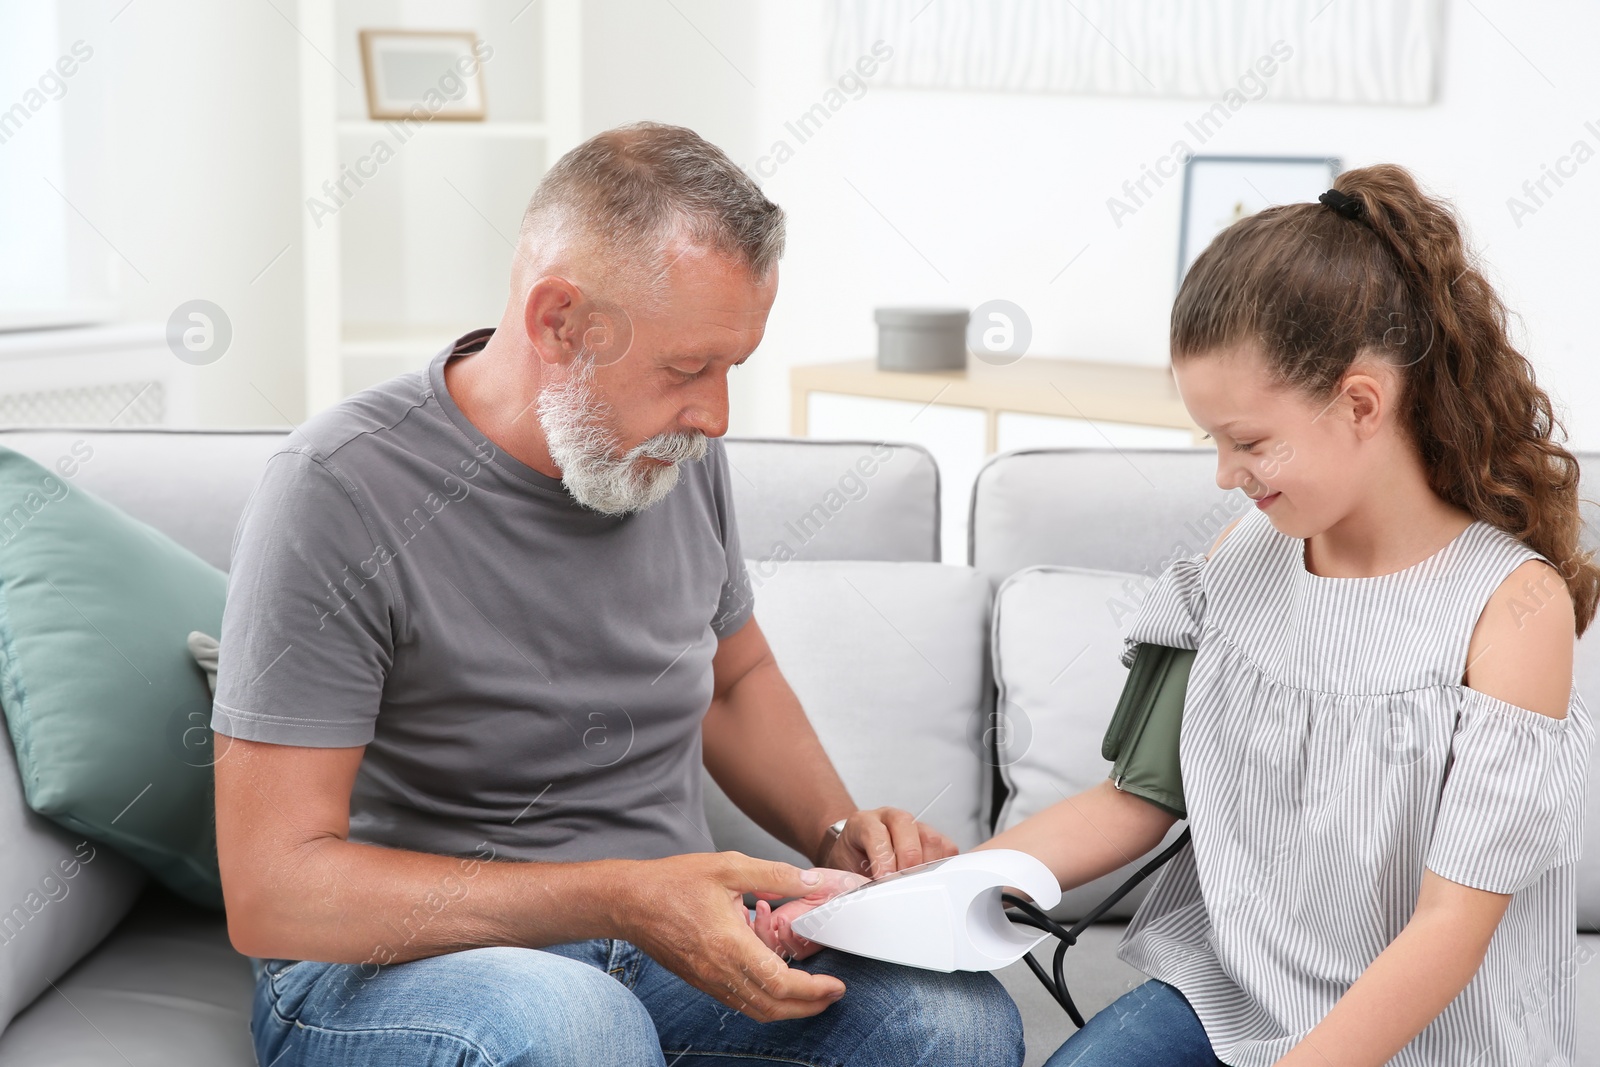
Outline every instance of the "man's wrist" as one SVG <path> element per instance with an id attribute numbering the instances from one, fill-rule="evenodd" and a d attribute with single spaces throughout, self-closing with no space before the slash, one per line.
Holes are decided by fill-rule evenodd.
<path id="1" fill-rule="evenodd" d="M 813 864 L 817 866 L 824 866 L 836 843 L 842 835 L 844 825 L 848 819 L 849 814 L 845 814 L 834 821 L 824 828 L 820 842 L 812 858 Z"/>
<path id="2" fill-rule="evenodd" d="M 647 878 L 646 860 L 610 859 L 596 862 L 592 870 L 588 900 L 591 911 L 591 922 L 600 932 L 592 935 L 631 941 L 634 929 L 633 923 L 642 905 L 637 890 Z"/>

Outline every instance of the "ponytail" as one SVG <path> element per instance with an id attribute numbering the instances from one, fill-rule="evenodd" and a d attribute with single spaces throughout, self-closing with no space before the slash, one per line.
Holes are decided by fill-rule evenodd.
<path id="1" fill-rule="evenodd" d="M 1370 352 L 1402 369 L 1404 425 L 1418 450 L 1432 489 L 1441 499 L 1516 537 L 1556 565 L 1572 596 L 1578 636 L 1588 627 L 1600 598 L 1600 568 L 1581 547 L 1578 461 L 1554 436 L 1567 437 L 1530 365 L 1508 337 L 1506 308 L 1483 274 L 1469 262 L 1459 226 L 1447 203 L 1424 194 L 1408 171 L 1390 164 L 1345 171 L 1333 184 L 1339 196 L 1328 202 L 1273 206 L 1239 221 L 1220 234 L 1190 268 L 1174 306 L 1171 331 L 1174 359 L 1250 340 L 1261 342 L 1275 381 L 1326 400 L 1360 353 Z"/>

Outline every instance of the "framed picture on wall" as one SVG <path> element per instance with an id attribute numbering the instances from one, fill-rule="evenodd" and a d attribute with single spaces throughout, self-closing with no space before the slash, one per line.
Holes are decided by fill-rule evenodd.
<path id="1" fill-rule="evenodd" d="M 366 29 L 359 31 L 369 117 L 375 120 L 414 118 L 479 121 L 487 118 L 481 61 L 488 54 L 473 31 Z"/>
<path id="2" fill-rule="evenodd" d="M 1271 205 L 1313 201 L 1329 188 L 1342 167 L 1337 157 L 1196 156 L 1189 157 L 1185 166 L 1177 280 L 1179 285 L 1193 262 L 1219 232 L 1236 221 Z"/>

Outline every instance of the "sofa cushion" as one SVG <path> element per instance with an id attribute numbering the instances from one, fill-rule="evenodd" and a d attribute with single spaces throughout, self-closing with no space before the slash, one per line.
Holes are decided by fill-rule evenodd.
<path id="1" fill-rule="evenodd" d="M 252 1067 L 256 1063 L 249 1030 L 254 984 L 249 960 L 231 948 L 223 915 L 186 904 L 152 883 L 132 911 L 99 948 L 29 1006 L 0 1038 L 0 1067 L 237 1067 Z"/>
<path id="2" fill-rule="evenodd" d="M 1051 564 L 1145 573 L 1153 580 L 1163 570 L 1159 561 L 1206 550 L 1233 518 L 1249 509 L 1250 502 L 1243 492 L 1218 489 L 1215 483 L 1216 450 L 1209 447 L 1123 450 L 1103 448 L 1068 448 L 1015 451 L 994 457 L 982 468 L 973 486 L 968 559 L 996 585 L 1024 566 Z"/>
<path id="3" fill-rule="evenodd" d="M 741 541 L 756 558 L 938 560 L 939 472 L 930 454 L 917 445 L 794 439 L 726 438 Z M 22 430 L 0 430 L 0 443 L 48 465 L 65 454 L 83 457 L 74 482 L 165 533 L 216 567 L 227 569 L 233 536 L 245 504 L 270 455 L 290 442 L 290 431 L 142 429 Z"/>
<path id="4" fill-rule="evenodd" d="M 70 482 L 159 530 L 216 568 L 227 569 L 233 536 L 244 507 L 270 455 L 284 446 L 289 433 L 281 430 L 84 430 L 12 430 L 0 432 L 0 446 L 10 447 L 49 467 L 68 455 L 79 461 Z"/>
<path id="5" fill-rule="evenodd" d="M 726 449 L 741 541 L 748 555 L 759 559 L 937 561 L 940 557 L 939 471 L 931 455 L 918 445 L 869 442 L 747 438 L 727 440 Z"/>
<path id="6" fill-rule="evenodd" d="M 992 734 L 994 757 L 1008 794 L 999 814 L 997 830 L 1008 829 L 1049 806 L 1104 781 L 1112 764 L 1101 756 L 1101 743 L 1129 672 L 1121 663 L 1122 634 L 1137 608 L 1139 575 L 1081 568 L 1048 566 L 1025 568 L 1007 579 L 996 594 L 991 642 L 998 695 Z M 1067 892 L 1053 915 L 1080 918 L 1139 868 L 1136 860 L 1118 871 Z M 1109 910 L 1108 916 L 1129 918 L 1148 888 L 1147 880 Z M 1181 834 L 1184 824 L 1179 821 L 1166 836 L 1167 843 Z"/>
<path id="7" fill-rule="evenodd" d="M 931 563 L 835 561 L 774 563 L 749 560 L 755 595 L 755 616 L 825 748 L 856 802 L 864 808 L 892 805 L 909 811 L 948 835 L 964 850 L 983 839 L 985 780 L 981 758 L 981 716 L 988 679 L 985 648 L 989 599 L 987 581 L 968 568 Z M 717 847 L 809 866 L 809 861 L 765 833 L 739 811 L 706 775 L 706 814 Z M 767 753 L 775 775 L 783 775 L 783 753 Z"/>
<path id="8" fill-rule="evenodd" d="M 214 844 L 211 760 L 196 756 L 180 743 L 186 731 L 209 720 L 210 700 L 204 676 L 187 652 L 186 637 L 194 629 L 216 632 L 226 589 L 224 575 L 160 533 L 71 484 L 65 465 L 48 470 L 9 449 L 0 449 L 0 694 L 29 807 L 81 836 L 114 847 L 192 901 L 222 907 Z"/>
<path id="9" fill-rule="evenodd" d="M 36 814 L 27 806 L 9 738 L 0 732 L 0 870 L 0 1034 L 15 1015 L 101 941 L 131 907 L 145 880 L 142 870 L 108 848 L 97 845 Z"/>

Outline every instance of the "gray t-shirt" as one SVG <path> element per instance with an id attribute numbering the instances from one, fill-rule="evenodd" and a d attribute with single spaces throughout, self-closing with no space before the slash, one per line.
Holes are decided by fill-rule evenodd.
<path id="1" fill-rule="evenodd" d="M 739 629 L 751 614 L 752 597 L 735 527 L 727 461 L 719 439 L 702 461 L 681 463 L 679 482 L 664 500 L 639 513 L 613 517 L 579 506 L 562 484 L 497 449 L 460 411 L 444 386 L 444 362 L 480 350 L 492 331 L 478 329 L 436 355 L 428 366 L 361 392 L 307 421 L 270 460 L 235 534 L 212 727 L 226 736 L 316 748 L 366 745 L 351 802 L 350 840 L 453 856 L 477 855 L 485 841 L 505 859 L 655 858 L 713 849 L 702 804 L 700 727 L 711 697 L 717 640 Z"/>

